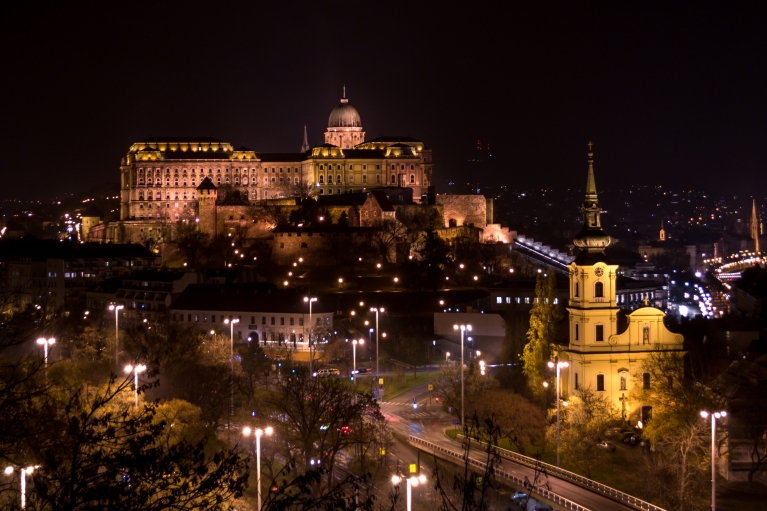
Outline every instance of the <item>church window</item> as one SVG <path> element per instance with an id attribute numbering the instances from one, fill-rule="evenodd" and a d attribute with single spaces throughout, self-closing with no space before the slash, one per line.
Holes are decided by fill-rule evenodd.
<path id="1" fill-rule="evenodd" d="M 367 175 L 363 175 L 362 178 L 362 183 L 367 183 Z"/>
<path id="2" fill-rule="evenodd" d="M 574 326 L 574 339 L 575 341 L 579 341 L 579 324 L 576 323 Z"/>
<path id="3" fill-rule="evenodd" d="M 575 282 L 574 289 L 574 297 L 579 297 L 579 283 L 577 282 Z"/>
<path id="4" fill-rule="evenodd" d="M 349 183 L 354 183 L 354 175 L 350 175 L 349 178 Z"/>
<path id="5" fill-rule="evenodd" d="M 604 325 L 600 324 L 596 324 L 598 325 L 595 325 L 595 341 L 599 342 L 604 341 Z"/>
<path id="6" fill-rule="evenodd" d="M 643 389 L 648 390 L 650 389 L 650 373 L 646 372 L 642 374 L 642 381 Z"/>
<path id="7" fill-rule="evenodd" d="M 594 288 L 594 294 L 595 298 L 603 298 L 604 296 L 604 286 L 602 282 L 596 282 Z"/>
<path id="8" fill-rule="evenodd" d="M 379 184 L 380 184 L 381 180 L 381 178 L 380 174 L 377 174 L 376 177 L 376 183 Z"/>
<path id="9" fill-rule="evenodd" d="M 574 373 L 574 386 L 575 390 L 579 390 L 579 375 L 576 371 L 576 373 Z"/>
<path id="10" fill-rule="evenodd" d="M 644 325 L 642 331 L 642 344 L 650 344 L 650 329 L 649 325 Z"/>
<path id="11" fill-rule="evenodd" d="M 415 178 L 414 174 L 411 174 L 410 177 L 410 183 L 413 184 L 415 183 Z"/>
<path id="12" fill-rule="evenodd" d="M 391 177 L 391 182 L 392 184 L 396 184 L 396 177 L 397 176 L 393 175 Z"/>
<path id="13" fill-rule="evenodd" d="M 604 374 L 597 374 L 596 377 L 596 390 L 601 392 L 605 391 L 605 379 Z"/>

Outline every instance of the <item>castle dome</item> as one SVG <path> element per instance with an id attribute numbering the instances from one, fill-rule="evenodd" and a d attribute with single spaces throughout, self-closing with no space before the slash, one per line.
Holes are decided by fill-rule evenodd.
<path id="1" fill-rule="evenodd" d="M 362 128 L 361 118 L 358 112 L 353 106 L 348 103 L 348 100 L 345 95 L 345 86 L 344 88 L 343 98 L 340 100 L 340 104 L 331 111 L 328 122 L 328 128 Z"/>

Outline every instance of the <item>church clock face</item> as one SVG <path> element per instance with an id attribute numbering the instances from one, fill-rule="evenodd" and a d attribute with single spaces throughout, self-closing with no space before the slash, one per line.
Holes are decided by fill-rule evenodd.
<path id="1" fill-rule="evenodd" d="M 597 277 L 601 277 L 602 276 L 604 272 L 603 268 L 599 267 L 595 269 L 595 274 Z"/>

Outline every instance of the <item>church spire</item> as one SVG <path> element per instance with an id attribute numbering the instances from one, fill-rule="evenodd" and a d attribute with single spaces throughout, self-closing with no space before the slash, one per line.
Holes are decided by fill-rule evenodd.
<path id="1" fill-rule="evenodd" d="M 752 201 L 752 210 L 750 222 L 750 234 L 754 242 L 754 251 L 758 253 L 761 251 L 759 236 L 761 233 L 761 223 L 756 202 L 754 198 Z"/>
<path id="2" fill-rule="evenodd" d="M 305 124 L 304 128 L 303 141 L 301 148 L 301 152 L 304 153 L 308 151 L 309 151 L 310 147 L 309 146 L 307 132 L 307 128 Z"/>
<path id="3" fill-rule="evenodd" d="M 605 233 L 601 227 L 601 217 L 602 209 L 598 199 L 595 181 L 593 163 L 593 142 L 588 142 L 588 167 L 587 182 L 584 200 L 581 210 L 583 217 L 583 227 L 580 233 L 573 240 L 575 245 L 581 249 L 581 254 L 598 253 L 603 253 L 604 249 L 610 244 L 610 236 Z"/>

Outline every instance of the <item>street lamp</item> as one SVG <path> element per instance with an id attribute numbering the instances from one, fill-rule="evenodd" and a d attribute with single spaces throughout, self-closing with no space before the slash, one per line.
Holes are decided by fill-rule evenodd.
<path id="1" fill-rule="evenodd" d="M 116 361 L 116 367 L 119 366 L 119 351 L 118 347 L 119 337 L 119 330 L 118 315 L 119 311 L 125 307 L 122 305 L 113 304 L 109 306 L 109 310 L 113 310 L 115 313 L 115 329 Z"/>
<path id="2" fill-rule="evenodd" d="M 312 303 L 317 301 L 317 297 L 304 297 L 304 302 L 309 303 L 309 334 L 308 338 L 309 354 L 309 372 L 311 376 L 313 373 L 312 367 L 313 365 L 312 342 L 311 336 L 312 322 Z"/>
<path id="3" fill-rule="evenodd" d="M 230 325 L 230 417 L 234 415 L 234 387 L 233 364 L 233 334 L 234 324 L 239 323 L 239 319 L 227 319 L 223 322 Z"/>
<path id="4" fill-rule="evenodd" d="M 364 342 L 364 339 L 360 339 L 358 340 L 356 339 L 352 341 L 353 347 L 353 374 L 356 374 L 356 346 L 358 343 L 363 346 Z"/>
<path id="5" fill-rule="evenodd" d="M 257 477 L 257 488 L 258 502 L 257 511 L 260 511 L 262 506 L 261 481 L 260 458 L 260 437 L 265 434 L 270 437 L 273 433 L 273 427 L 267 427 L 263 430 L 257 427 L 254 432 L 256 440 L 256 453 L 257 461 L 256 459 Z M 248 436 L 251 432 L 251 428 L 245 427 L 243 430 L 243 435 Z"/>
<path id="6" fill-rule="evenodd" d="M 715 467 L 716 453 L 715 449 L 716 445 L 716 420 L 728 416 L 726 411 L 715 412 L 701 411 L 700 414 L 703 419 L 707 419 L 710 415 L 711 421 L 711 476 L 711 507 L 712 511 L 716 511 L 716 469 Z"/>
<path id="7" fill-rule="evenodd" d="M 135 401 L 135 405 L 138 410 L 138 374 L 145 371 L 147 369 L 145 365 L 138 365 L 134 366 L 130 365 L 126 365 L 124 369 L 126 374 L 134 373 L 134 383 Z"/>
<path id="8" fill-rule="evenodd" d="M 20 472 L 20 487 L 21 491 L 20 500 L 20 508 L 25 510 L 26 504 L 26 476 L 32 474 L 36 468 L 39 468 L 39 465 L 34 466 L 29 466 L 25 468 L 11 466 L 7 466 L 4 471 L 6 475 L 11 475 L 17 468 Z"/>
<path id="9" fill-rule="evenodd" d="M 385 311 L 383 307 L 371 307 L 370 311 L 376 313 L 376 323 L 375 327 L 376 337 L 376 382 L 378 381 L 379 375 L 379 312 L 382 313 Z"/>
<path id="10" fill-rule="evenodd" d="M 426 482 L 426 478 L 423 474 L 419 476 L 412 476 L 406 479 L 407 483 L 407 511 L 411 511 L 412 507 L 412 487 L 418 486 L 419 483 L 422 484 Z M 403 478 L 398 475 L 394 475 L 392 478 L 392 482 L 395 486 L 400 484 Z"/>
<path id="11" fill-rule="evenodd" d="M 465 396 L 464 385 L 464 335 L 466 331 L 472 331 L 472 327 L 470 324 L 464 325 L 458 325 L 454 325 L 454 330 L 460 330 L 461 346 L 461 422 L 462 428 L 465 424 L 465 411 L 464 400 Z"/>
<path id="12" fill-rule="evenodd" d="M 450 352 L 446 352 L 446 363 L 449 362 L 450 354 Z"/>
<path id="13" fill-rule="evenodd" d="M 55 338 L 48 338 L 50 339 L 42 338 L 38 338 L 36 342 L 40 345 L 44 345 L 44 362 L 46 370 L 48 366 L 48 349 L 49 345 L 55 344 Z"/>
<path id="14" fill-rule="evenodd" d="M 558 356 L 556 356 L 554 361 L 548 361 L 548 367 L 552 368 L 556 367 L 556 391 L 557 413 L 557 463 L 558 468 L 560 465 L 560 369 L 564 367 L 568 367 L 569 363 L 566 361 L 559 361 Z"/>

